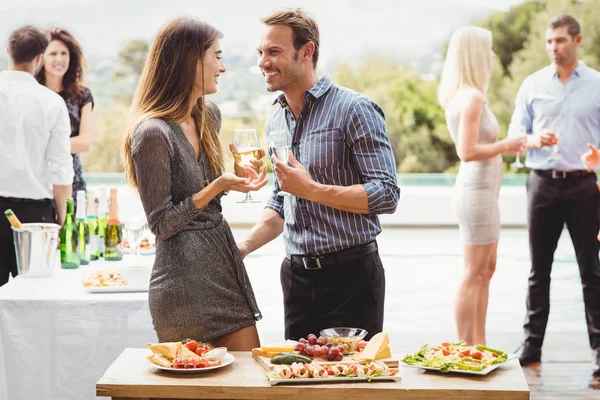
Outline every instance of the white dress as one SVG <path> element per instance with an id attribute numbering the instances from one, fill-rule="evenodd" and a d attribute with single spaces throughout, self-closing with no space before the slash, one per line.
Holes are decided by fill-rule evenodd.
<path id="1" fill-rule="evenodd" d="M 482 245 L 497 242 L 500 234 L 500 227 L 498 201 L 499 192 L 502 181 L 502 158 L 500 154 L 489 159 L 481 161 L 461 162 L 453 193 L 453 207 L 457 217 L 463 243 L 467 245 Z M 499 125 L 497 119 L 486 103 L 481 118 L 479 132 L 479 143 L 493 143 L 498 140 L 499 132 Z M 458 141 L 461 102 L 464 97 L 460 92 L 446 110 L 446 118 L 449 130 L 455 143 Z"/>

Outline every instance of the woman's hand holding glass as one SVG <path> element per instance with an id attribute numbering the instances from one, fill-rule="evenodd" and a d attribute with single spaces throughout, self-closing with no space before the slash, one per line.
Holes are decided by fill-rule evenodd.
<path id="1" fill-rule="evenodd" d="M 523 168 L 524 166 L 520 160 L 520 154 L 527 151 L 527 138 L 526 127 L 522 125 L 518 125 L 515 129 L 515 133 L 503 140 L 506 142 L 507 153 L 516 153 L 516 158 L 515 162 L 511 164 L 511 167 L 515 169 Z"/>
<path id="2" fill-rule="evenodd" d="M 264 156 L 264 152 L 260 148 L 260 141 L 256 129 L 246 129 L 242 130 L 235 130 L 230 148 L 236 164 L 245 170 L 247 178 L 251 178 L 246 168 L 247 166 L 251 169 L 256 165 L 251 162 L 254 160 L 259 160 Z M 258 200 L 253 200 L 248 190 L 246 193 L 246 197 L 238 203 L 246 203 L 261 202 Z M 256 171 L 254 171 L 256 176 Z"/>

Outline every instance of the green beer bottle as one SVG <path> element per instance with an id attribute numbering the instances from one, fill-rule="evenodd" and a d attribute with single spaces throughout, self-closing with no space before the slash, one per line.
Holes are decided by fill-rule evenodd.
<path id="1" fill-rule="evenodd" d="M 80 260 L 77 253 L 77 246 L 78 238 L 74 215 L 74 205 L 73 200 L 70 196 L 67 200 L 67 214 L 63 225 L 60 231 L 60 249 L 61 267 L 65 269 L 73 269 L 78 268 L 80 264 Z"/>
<path id="2" fill-rule="evenodd" d="M 90 261 L 94 261 L 99 259 L 100 255 L 99 250 L 99 227 L 95 204 L 95 196 L 93 191 L 88 190 L 86 217 L 90 236 L 89 247 Z"/>
<path id="3" fill-rule="evenodd" d="M 77 192 L 77 204 L 79 204 L 76 213 L 76 224 L 78 236 L 77 253 L 80 259 L 80 265 L 88 265 L 90 261 L 90 233 L 85 214 L 85 209 L 84 205 L 86 204 L 85 191 L 81 190 Z"/>
<path id="4" fill-rule="evenodd" d="M 108 195 L 106 186 L 101 186 L 100 189 L 98 209 L 98 233 L 99 237 L 98 244 L 98 249 L 100 257 L 105 257 L 105 233 L 108 222 Z"/>
<path id="5" fill-rule="evenodd" d="M 105 236 L 105 252 L 104 256 L 106 261 L 117 261 L 122 260 L 123 256 L 122 250 L 119 246 L 123 239 L 121 226 L 118 218 L 117 197 L 117 188 L 111 188 L 110 193 L 110 203 L 108 223 L 106 227 Z"/>

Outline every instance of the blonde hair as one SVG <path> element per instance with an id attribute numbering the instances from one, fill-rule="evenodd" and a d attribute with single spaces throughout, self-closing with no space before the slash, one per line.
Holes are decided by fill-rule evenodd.
<path id="1" fill-rule="evenodd" d="M 203 150 L 206 154 L 214 177 L 221 175 L 224 169 L 223 151 L 214 122 L 217 118 L 216 113 L 208 105 L 203 96 L 196 100 L 193 94 L 197 69 L 206 52 L 214 42 L 222 36 L 220 32 L 208 24 L 192 18 L 180 17 L 168 22 L 158 33 L 151 47 L 137 86 L 128 117 L 128 124 L 124 140 L 123 155 L 127 180 L 134 189 L 138 188 L 131 152 L 131 142 L 137 128 L 141 123 L 151 118 L 158 118 L 179 122 L 183 121 L 190 113 L 196 124 Z M 202 65 L 202 78 L 205 72 Z"/>
<path id="2" fill-rule="evenodd" d="M 474 26 L 465 26 L 458 29 L 451 37 L 444 65 L 438 90 L 438 99 L 443 108 L 447 108 L 459 89 L 466 86 L 477 89 L 485 96 L 487 91 L 493 64 L 490 54 L 492 50 L 492 33 L 486 29 Z"/>

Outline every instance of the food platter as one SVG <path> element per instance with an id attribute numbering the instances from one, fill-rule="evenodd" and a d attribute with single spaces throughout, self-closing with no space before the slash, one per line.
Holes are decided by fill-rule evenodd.
<path id="1" fill-rule="evenodd" d="M 480 371 L 475 371 L 456 369 L 448 371 L 450 373 L 455 373 L 473 375 L 486 375 L 500 367 L 506 364 L 502 363 L 500 364 L 496 364 L 486 368 Z M 402 367 L 411 368 L 416 368 L 431 371 L 441 372 L 439 368 L 428 367 L 416 365 L 412 365 L 404 363 L 401 363 Z M 509 354 L 506 362 L 517 358 L 518 356 L 514 354 Z"/>
<path id="2" fill-rule="evenodd" d="M 230 353 L 226 353 L 225 357 L 220 365 L 201 368 L 176 368 L 164 367 L 156 364 L 150 361 L 147 363 L 152 367 L 164 371 L 173 372 L 171 373 L 188 374 L 201 373 L 207 371 L 218 369 L 226 366 L 231 364 L 235 361 L 235 357 Z"/>
<path id="3" fill-rule="evenodd" d="M 287 379 L 269 378 L 269 385 L 274 386 L 280 384 L 321 384 L 319 383 L 327 384 L 338 383 L 359 382 L 384 381 L 401 382 L 402 378 L 399 374 L 394 376 L 363 377 L 333 377 L 320 379 L 316 378 L 301 378 Z"/>

